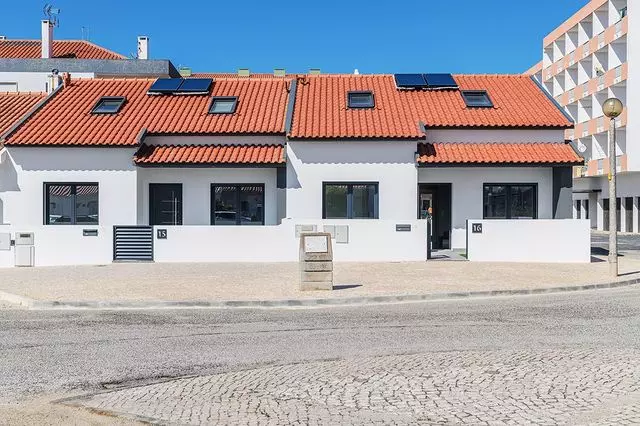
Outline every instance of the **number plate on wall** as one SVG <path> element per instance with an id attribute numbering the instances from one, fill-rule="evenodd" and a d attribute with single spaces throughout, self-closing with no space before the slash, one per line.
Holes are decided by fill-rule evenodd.
<path id="1" fill-rule="evenodd" d="M 481 233 L 483 232 L 482 228 L 482 224 L 480 223 L 473 223 L 472 226 L 472 233 Z"/>
<path id="2" fill-rule="evenodd" d="M 167 239 L 167 229 L 157 229 L 157 238 L 160 239 Z"/>

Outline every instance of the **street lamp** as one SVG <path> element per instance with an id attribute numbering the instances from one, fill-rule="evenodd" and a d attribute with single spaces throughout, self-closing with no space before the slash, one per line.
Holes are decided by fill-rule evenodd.
<path id="1" fill-rule="evenodd" d="M 616 159 L 616 134 L 615 119 L 622 114 L 623 108 L 622 102 L 616 98 L 609 98 L 603 103 L 602 107 L 604 115 L 610 119 L 608 135 L 609 167 L 609 172 L 608 176 L 609 182 L 609 254 L 608 258 L 610 275 L 616 279 L 618 275 L 617 240 L 617 208 L 616 175 L 617 170 Z"/>

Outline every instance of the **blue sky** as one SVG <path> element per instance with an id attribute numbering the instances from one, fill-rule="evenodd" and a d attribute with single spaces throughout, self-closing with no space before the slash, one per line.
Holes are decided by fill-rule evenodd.
<path id="1" fill-rule="evenodd" d="M 195 71 L 234 71 L 238 68 L 248 68 L 256 72 L 270 72 L 275 68 L 285 68 L 291 72 L 304 72 L 311 68 L 321 68 L 322 72 L 351 72 L 356 68 L 363 73 L 424 72 L 481 73 L 520 73 L 541 59 L 542 38 L 585 4 L 588 0 L 460 0 L 456 1 L 424 0 L 316 0 L 312 1 L 196 0 L 181 1 L 123 0 L 95 1 L 59 0 L 53 4 L 62 10 L 55 37 L 81 39 L 83 26 L 89 27 L 91 41 L 126 55 L 136 52 L 136 35 L 150 36 L 150 58 L 170 58 L 176 66 L 189 66 Z M 6 0 L 0 18 L 0 34 L 13 38 L 39 38 L 43 2 L 31 0 Z"/>

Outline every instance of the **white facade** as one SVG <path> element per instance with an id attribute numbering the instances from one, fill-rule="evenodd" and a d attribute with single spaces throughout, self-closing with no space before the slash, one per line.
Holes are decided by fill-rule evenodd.
<path id="1" fill-rule="evenodd" d="M 35 92 L 50 93 L 58 83 L 54 82 L 52 72 L 4 72 L 0 71 L 0 92 Z M 71 73 L 71 78 L 94 78 L 96 73 Z"/>

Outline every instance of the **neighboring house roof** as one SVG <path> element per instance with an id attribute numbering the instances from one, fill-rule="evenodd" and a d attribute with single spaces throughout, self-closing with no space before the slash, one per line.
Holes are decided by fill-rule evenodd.
<path id="1" fill-rule="evenodd" d="M 6 145 L 49 145 L 134 146 L 139 143 L 138 136 L 143 130 L 148 134 L 166 135 L 171 134 L 211 135 L 246 134 L 284 134 L 285 118 L 290 80 L 279 78 L 217 78 L 212 87 L 211 96 L 238 96 L 237 111 L 233 114 L 208 114 L 212 97 L 207 95 L 148 95 L 147 91 L 155 80 L 151 79 L 80 79 L 74 80 L 53 97 L 25 123 L 7 138 Z M 126 97 L 126 101 L 117 114 L 91 114 L 92 109 L 101 97 Z"/>
<path id="2" fill-rule="evenodd" d="M 134 162 L 138 165 L 211 165 L 243 164 L 285 165 L 285 150 L 283 145 L 163 145 L 157 146 L 143 144 L 134 156 Z"/>
<path id="3" fill-rule="evenodd" d="M 308 75 L 298 81 L 296 92 L 296 103 L 290 138 L 420 138 L 424 136 L 418 123 L 422 122 L 428 127 L 453 128 L 566 128 L 574 125 L 529 76 L 517 75 L 454 75 L 461 90 L 486 90 L 493 104 L 494 108 L 467 108 L 459 90 L 397 90 L 393 75 Z M 376 106 L 370 109 L 364 108 L 347 108 L 347 95 L 348 91 L 373 91 Z"/>
<path id="4" fill-rule="evenodd" d="M 123 55 L 119 54 L 85 40 L 53 40 L 53 58 L 97 59 L 108 59 L 115 60 L 128 58 Z M 0 40 L 0 58 L 5 59 L 37 59 L 41 58 L 41 40 L 22 40 L 8 39 L 6 40 Z"/>
<path id="5" fill-rule="evenodd" d="M 10 129 L 10 127 L 28 112 L 41 100 L 47 95 L 43 93 L 0 93 L 0 136 Z"/>
<path id="6" fill-rule="evenodd" d="M 429 143 L 419 143 L 418 148 L 417 161 L 419 165 L 472 164 L 549 164 L 580 165 L 585 162 L 574 150 L 571 145 L 564 143 Z"/>

